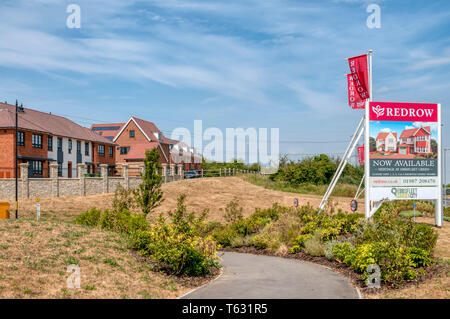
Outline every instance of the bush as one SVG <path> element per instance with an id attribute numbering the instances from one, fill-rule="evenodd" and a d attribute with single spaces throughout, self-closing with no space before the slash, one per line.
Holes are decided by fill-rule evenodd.
<path id="1" fill-rule="evenodd" d="M 130 234 L 139 230 L 144 230 L 148 228 L 148 223 L 144 215 L 140 214 L 138 215 L 132 214 L 127 210 L 120 211 L 110 210 L 105 210 L 102 215 L 100 219 L 99 224 L 100 228 L 108 230 L 126 234 Z"/>
<path id="2" fill-rule="evenodd" d="M 305 241 L 304 246 L 305 244 L 305 248 L 304 250 L 306 254 L 313 256 L 324 256 L 325 254 L 325 248 L 323 244 L 321 231 L 317 231 L 309 238 Z"/>
<path id="3" fill-rule="evenodd" d="M 334 246 L 333 251 L 334 256 L 339 260 L 355 270 L 356 272 L 361 273 L 364 280 L 369 276 L 367 269 L 369 265 L 374 264 L 378 265 L 381 270 L 381 280 L 386 282 L 393 283 L 416 278 L 417 273 L 414 268 L 413 256 L 409 254 L 407 250 L 401 247 L 395 247 L 390 243 L 382 242 L 376 243 L 368 243 L 353 247 L 348 243 L 338 244 Z"/>
<path id="4" fill-rule="evenodd" d="M 94 227 L 98 225 L 101 215 L 101 211 L 95 208 L 91 208 L 91 209 L 86 211 L 80 215 L 75 218 L 74 223 L 87 226 Z"/>
<path id="5" fill-rule="evenodd" d="M 210 238 L 203 238 L 196 236 L 191 236 L 186 233 L 180 233 L 178 227 L 173 223 L 169 223 L 161 216 L 148 230 L 142 231 L 138 231 L 131 236 L 132 246 L 135 249 L 143 256 L 149 256 L 152 260 L 176 275 L 185 274 L 191 276 L 200 276 L 209 273 L 211 267 L 218 267 L 216 252 L 217 247 L 215 242 Z"/>
<path id="6" fill-rule="evenodd" d="M 215 228 L 212 233 L 212 238 L 219 244 L 224 247 L 228 247 L 231 246 L 231 242 L 237 237 L 239 236 L 239 235 L 236 230 L 234 230 L 231 226 L 227 225 L 228 226 L 223 226 Z"/>
<path id="7" fill-rule="evenodd" d="M 143 215 L 132 214 L 127 210 L 120 211 L 114 210 L 106 210 L 103 212 L 94 208 L 86 211 L 79 216 L 75 218 L 74 223 L 92 227 L 99 227 L 102 229 L 121 233 L 130 234 L 138 230 L 144 230 L 148 228 L 148 223 Z"/>

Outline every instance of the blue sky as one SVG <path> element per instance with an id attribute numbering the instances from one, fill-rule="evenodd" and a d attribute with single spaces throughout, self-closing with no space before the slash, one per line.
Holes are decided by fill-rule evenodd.
<path id="1" fill-rule="evenodd" d="M 289 154 L 328 153 L 343 152 L 362 112 L 347 107 L 346 77 L 348 66 L 345 58 L 361 54 L 370 49 L 374 49 L 374 99 L 380 101 L 440 102 L 443 106 L 444 138 L 450 136 L 449 120 L 450 88 L 450 1 L 416 1 L 388 0 L 382 1 L 336 0 L 321 1 L 253 0 L 249 1 L 211 0 L 178 1 L 174 0 L 137 1 L 107 0 L 2 0 L 0 4 L 0 99 L 12 103 L 17 98 L 26 106 L 65 115 L 88 127 L 93 119 L 104 122 L 126 121 L 130 114 L 153 121 L 167 134 L 177 127 L 193 128 L 194 119 L 203 119 L 203 127 L 244 127 L 280 127 L 280 152 Z M 66 24 L 66 8 L 71 2 L 81 6 L 81 29 L 67 29 Z M 377 2 L 381 8 L 381 29 L 368 29 L 366 6 Z M 444 140 L 444 146 L 450 147 L 450 141 Z M 310 143 L 319 141 L 340 143 Z"/>

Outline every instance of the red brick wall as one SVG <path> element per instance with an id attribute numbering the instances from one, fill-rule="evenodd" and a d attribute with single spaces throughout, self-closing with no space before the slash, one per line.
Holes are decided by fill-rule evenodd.
<path id="1" fill-rule="evenodd" d="M 148 140 L 142 132 L 136 125 L 133 121 L 130 121 L 116 141 L 117 145 L 118 143 L 120 147 L 131 147 L 136 144 L 149 143 Z M 125 159 L 126 155 L 121 155 L 120 150 L 116 146 L 116 155 L 117 163 L 125 163 L 126 161 Z M 167 156 L 169 157 L 169 147 L 165 144 L 161 144 Z M 160 154 L 160 163 L 167 163 L 167 162 L 163 154 Z M 135 131 L 135 137 L 131 138 L 129 134 L 130 129 Z M 158 149 L 160 153 L 161 153 L 161 149 Z"/>
<path id="2" fill-rule="evenodd" d="M 113 147 L 113 151 L 116 147 L 114 145 L 99 143 L 92 143 L 93 150 L 92 151 L 93 156 L 92 157 L 92 162 L 95 164 L 115 164 L 116 162 L 115 158 L 116 154 L 114 150 L 113 153 L 113 157 L 109 157 L 109 146 Z M 104 145 L 105 148 L 105 152 L 104 156 L 100 156 L 98 152 L 98 145 Z M 96 166 L 95 172 L 92 173 L 100 173 Z"/>
<path id="3" fill-rule="evenodd" d="M 14 177 L 14 130 L 6 130 L 2 129 L 0 132 L 0 178 Z"/>
<path id="4" fill-rule="evenodd" d="M 14 168 L 15 164 L 15 145 L 14 147 L 15 140 L 14 136 L 16 131 L 12 129 L 0 130 L 0 178 L 15 177 L 15 172 Z M 42 148 L 32 148 L 32 138 L 33 132 L 23 130 L 19 130 L 20 132 L 24 132 L 24 146 L 18 146 L 18 156 L 23 156 L 44 158 L 48 158 L 48 134 L 35 133 L 42 135 Z M 44 177 L 48 177 L 48 163 L 46 160 L 43 165 L 43 173 Z M 23 162 L 23 160 L 19 160 L 19 164 Z"/>

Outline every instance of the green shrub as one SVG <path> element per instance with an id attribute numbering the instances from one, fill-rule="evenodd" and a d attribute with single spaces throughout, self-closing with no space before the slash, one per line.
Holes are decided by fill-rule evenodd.
<path id="1" fill-rule="evenodd" d="M 211 267 L 218 267 L 216 252 L 216 243 L 210 238 L 202 238 L 195 236 L 191 236 L 185 233 L 180 233 L 175 224 L 166 222 L 164 218 L 160 217 L 148 230 L 142 231 L 138 231 L 131 236 L 132 243 L 132 247 L 138 250 L 141 255 L 148 256 L 154 261 L 174 274 L 178 275 L 183 274 L 194 276 L 200 276 L 209 273 Z"/>
<path id="2" fill-rule="evenodd" d="M 399 214 L 400 217 L 405 218 L 413 218 L 414 216 L 417 217 L 421 217 L 424 215 L 421 212 L 417 211 L 414 212 L 413 210 L 409 210 L 405 211 L 401 211 Z"/>
<path id="3" fill-rule="evenodd" d="M 101 211 L 95 208 L 91 208 L 91 209 L 86 211 L 80 215 L 75 218 L 74 223 L 81 225 L 89 226 L 94 227 L 98 225 L 101 215 Z"/>
<path id="4" fill-rule="evenodd" d="M 437 242 L 438 234 L 436 230 L 431 226 L 426 224 L 420 223 L 415 223 L 409 220 L 404 225 L 401 229 L 401 236 L 402 234 L 401 243 L 406 247 L 413 247 L 422 249 L 426 251 L 431 254 Z"/>
<path id="5" fill-rule="evenodd" d="M 290 250 L 292 252 L 290 253 L 295 253 L 300 252 L 305 246 L 305 242 L 313 235 L 309 233 L 308 234 L 304 234 L 300 235 L 292 242 L 292 246 Z"/>
<path id="6" fill-rule="evenodd" d="M 218 227 L 212 231 L 212 238 L 219 244 L 223 247 L 227 247 L 231 246 L 231 243 L 233 239 L 239 236 L 239 235 L 231 226 L 228 225 L 224 226 Z"/>
<path id="7" fill-rule="evenodd" d="M 110 210 L 105 210 L 102 215 L 100 219 L 99 224 L 100 228 L 121 233 L 129 234 L 138 230 L 143 230 L 147 229 L 148 225 L 144 215 L 140 214 L 138 215 L 132 214 L 127 210 L 120 211 Z"/>
<path id="8" fill-rule="evenodd" d="M 420 267 L 427 267 L 431 265 L 432 263 L 429 252 L 423 249 L 414 247 L 411 247 L 407 249 L 407 253 L 408 253 L 412 261 L 413 265 L 413 267 L 417 268 Z"/>
<path id="9" fill-rule="evenodd" d="M 325 254 L 325 248 L 323 244 L 322 237 L 323 236 L 320 231 L 317 231 L 309 238 L 305 241 L 304 246 L 305 244 L 305 248 L 304 250 L 306 254 L 313 256 L 324 256 Z"/>
<path id="10" fill-rule="evenodd" d="M 355 270 L 356 272 L 361 273 L 364 280 L 370 275 L 367 272 L 367 267 L 372 264 L 378 265 L 381 270 L 381 280 L 387 282 L 394 283 L 416 278 L 417 276 L 414 266 L 420 262 L 427 261 L 417 251 L 415 255 L 411 255 L 404 247 L 394 247 L 391 243 L 383 242 L 369 243 L 359 245 L 354 247 L 349 243 L 336 244 L 333 249 L 333 255 L 339 260 Z M 416 264 L 413 262 L 416 257 Z"/>

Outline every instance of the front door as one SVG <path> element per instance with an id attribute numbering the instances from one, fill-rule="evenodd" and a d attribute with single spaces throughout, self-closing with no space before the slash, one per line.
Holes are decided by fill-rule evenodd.
<path id="1" fill-rule="evenodd" d="M 72 178 L 72 162 L 68 162 L 68 178 Z"/>

